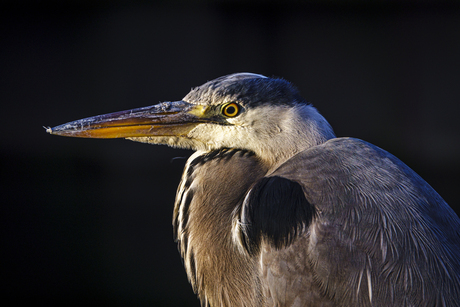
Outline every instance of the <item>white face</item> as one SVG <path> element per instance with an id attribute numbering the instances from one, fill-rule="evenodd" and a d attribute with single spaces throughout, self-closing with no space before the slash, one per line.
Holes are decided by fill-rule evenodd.
<path id="1" fill-rule="evenodd" d="M 274 138 L 281 132 L 280 121 L 274 121 L 274 119 L 287 111 L 286 108 L 279 108 L 259 107 L 255 109 L 247 109 L 239 115 L 234 118 L 228 118 L 227 121 L 232 125 L 220 125 L 208 123 L 199 125 L 189 132 L 188 136 L 203 143 L 208 149 L 229 148 L 238 148 L 251 150 L 260 143 L 265 141 L 269 138 Z"/>
<path id="2" fill-rule="evenodd" d="M 252 109 L 247 109 L 238 116 L 226 120 L 232 125 L 200 124 L 189 132 L 187 136 L 196 141 L 196 150 L 213 150 L 223 148 L 236 148 L 254 151 L 259 157 L 269 157 L 272 162 L 279 159 L 286 158 L 285 155 L 292 155 L 306 148 L 323 142 L 333 136 L 332 130 L 324 118 L 311 105 L 281 106 L 262 105 Z"/>

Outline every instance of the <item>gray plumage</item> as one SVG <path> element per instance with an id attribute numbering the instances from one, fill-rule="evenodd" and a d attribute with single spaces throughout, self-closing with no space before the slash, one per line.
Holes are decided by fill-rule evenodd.
<path id="1" fill-rule="evenodd" d="M 124 129 L 127 116 L 134 116 L 142 125 L 152 122 L 156 125 L 147 130 L 112 135 L 143 142 L 195 149 L 196 153 L 188 159 L 177 193 L 173 216 L 174 231 L 189 279 L 204 306 L 460 306 L 460 221 L 456 214 L 426 182 L 396 157 L 373 145 L 354 138 L 336 138 L 326 120 L 310 105 L 305 102 L 288 81 L 244 73 L 221 77 L 194 89 L 180 102 L 116 113 L 97 118 L 97 129 L 92 117 L 47 130 L 53 134 L 94 137 L 109 118 L 111 129 L 119 124 Z M 176 126 L 186 121 L 189 126 L 178 131 Z M 165 118 L 173 128 L 166 130 Z M 176 110 L 179 106 L 185 110 L 184 115 Z"/>

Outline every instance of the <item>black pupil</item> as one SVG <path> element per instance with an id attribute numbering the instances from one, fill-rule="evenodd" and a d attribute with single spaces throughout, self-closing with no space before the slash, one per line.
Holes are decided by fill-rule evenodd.
<path id="1" fill-rule="evenodd" d="M 236 109 L 235 106 L 228 106 L 226 110 L 227 112 L 227 114 L 232 115 L 233 115 L 236 113 Z"/>

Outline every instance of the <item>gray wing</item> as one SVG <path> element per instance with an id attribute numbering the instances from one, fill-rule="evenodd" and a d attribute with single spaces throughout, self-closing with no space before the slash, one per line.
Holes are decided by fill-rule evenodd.
<path id="1" fill-rule="evenodd" d="M 246 198 L 243 208 L 242 220 L 252 227 L 244 229 L 247 239 L 248 251 L 259 254 L 262 273 L 261 281 L 266 295 L 271 299 L 274 306 L 460 306 L 460 222 L 456 214 L 426 182 L 397 158 L 375 146 L 356 139 L 343 138 L 332 140 L 303 152 L 289 160 L 267 178 L 259 180 Z M 283 212 L 283 208 L 290 211 L 294 208 L 298 214 L 293 217 Z M 267 215 L 273 222 L 267 224 Z"/>

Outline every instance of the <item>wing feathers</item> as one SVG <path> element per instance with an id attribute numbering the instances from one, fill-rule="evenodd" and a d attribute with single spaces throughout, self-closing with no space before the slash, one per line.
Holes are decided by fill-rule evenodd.
<path id="1" fill-rule="evenodd" d="M 305 197 L 302 187 L 296 182 L 278 176 L 261 178 L 251 190 L 247 196 L 244 202 L 241 220 L 243 234 L 243 243 L 250 254 L 255 254 L 259 252 L 261 242 L 263 238 L 273 245 L 277 249 L 288 246 L 296 238 L 298 234 L 310 224 L 315 214 L 315 209 L 313 205 L 309 203 Z"/>

